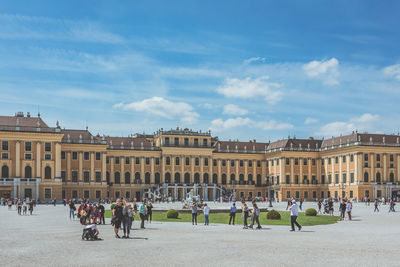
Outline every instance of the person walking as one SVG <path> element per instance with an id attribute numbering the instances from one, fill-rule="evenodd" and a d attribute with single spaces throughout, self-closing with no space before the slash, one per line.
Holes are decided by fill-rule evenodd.
<path id="1" fill-rule="evenodd" d="M 329 211 L 329 215 L 333 216 L 334 209 L 333 204 L 333 200 L 331 199 L 329 199 L 328 204 Z"/>
<path id="2" fill-rule="evenodd" d="M 54 198 L 53 203 L 55 207 L 56 205 L 56 198 Z"/>
<path id="3" fill-rule="evenodd" d="M 17 211 L 19 215 L 21 215 L 22 205 L 21 201 L 19 200 L 18 199 L 17 206 Z"/>
<path id="4" fill-rule="evenodd" d="M 197 206 L 196 201 L 193 201 L 192 206 L 191 204 L 192 218 L 192 225 L 196 224 L 197 226 Z"/>
<path id="5" fill-rule="evenodd" d="M 322 214 L 321 210 L 322 204 L 321 200 L 318 200 L 318 213 L 321 214 Z"/>
<path id="6" fill-rule="evenodd" d="M 375 206 L 374 211 L 375 212 L 379 212 L 378 206 L 379 204 L 378 199 L 375 199 L 374 204 L 374 208 Z"/>
<path id="7" fill-rule="evenodd" d="M 123 217 L 123 209 L 122 204 L 120 199 L 118 198 L 116 202 L 116 205 L 114 206 L 113 213 L 112 223 L 114 224 L 114 228 L 115 236 L 116 238 L 120 238 L 120 236 L 118 234 L 120 227 L 121 229 L 121 224 Z"/>
<path id="8" fill-rule="evenodd" d="M 132 222 L 130 215 L 132 213 L 132 209 L 130 205 L 128 205 L 126 201 L 124 201 L 123 212 L 123 218 L 122 222 L 123 224 L 123 228 L 124 236 L 121 238 L 129 238 L 130 231 Z"/>
<path id="9" fill-rule="evenodd" d="M 33 211 L 34 203 L 31 199 L 29 203 L 28 202 L 29 206 L 30 215 L 32 215 Z"/>
<path id="10" fill-rule="evenodd" d="M 27 204 L 25 199 L 23 202 L 23 215 L 26 215 L 27 211 Z"/>
<path id="11" fill-rule="evenodd" d="M 352 202 L 351 204 L 350 198 L 347 203 L 347 207 L 346 209 L 348 216 L 349 220 L 351 220 Z"/>
<path id="12" fill-rule="evenodd" d="M 100 216 L 100 225 L 101 223 L 105 224 L 105 209 L 103 205 L 102 205 L 100 201 L 98 203 L 98 209 Z"/>
<path id="13" fill-rule="evenodd" d="M 235 203 L 233 203 L 231 208 L 230 211 L 230 215 L 229 224 L 230 226 L 232 222 L 232 225 L 235 225 L 235 216 L 237 209 Z"/>
<path id="14" fill-rule="evenodd" d="M 147 214 L 146 219 L 148 223 L 150 219 L 150 224 L 152 220 L 152 212 L 153 206 L 151 202 L 149 201 L 147 205 Z"/>
<path id="15" fill-rule="evenodd" d="M 260 210 L 255 202 L 253 202 L 252 220 L 252 221 L 251 224 L 249 227 L 249 228 L 253 229 L 253 225 L 254 225 L 256 221 L 258 225 L 257 228 L 257 229 L 261 229 L 262 228 L 259 221 Z"/>
<path id="16" fill-rule="evenodd" d="M 244 225 L 243 229 L 248 229 L 248 225 L 247 221 L 249 214 L 248 207 L 246 203 L 244 202 L 242 202 L 242 209 L 243 223 Z"/>
<path id="17" fill-rule="evenodd" d="M 76 209 L 74 202 L 71 200 L 70 199 L 69 207 L 70 211 L 69 213 L 70 221 L 72 217 L 72 220 L 76 219 L 75 218 L 75 213 L 74 213 Z"/>
<path id="18" fill-rule="evenodd" d="M 210 207 L 206 204 L 204 204 L 204 208 L 203 211 L 205 219 L 205 225 L 209 225 L 209 221 Z"/>
<path id="19" fill-rule="evenodd" d="M 346 207 L 347 207 L 346 203 L 344 199 L 342 199 L 342 203 L 340 204 L 341 220 L 344 220 L 345 218 Z"/>
<path id="20" fill-rule="evenodd" d="M 145 217 L 146 219 L 147 210 L 146 203 L 144 199 L 143 201 L 139 208 L 139 212 L 141 220 L 141 229 L 145 229 L 144 225 Z"/>
<path id="21" fill-rule="evenodd" d="M 295 200 L 293 200 L 290 208 L 291 216 L 291 228 L 293 229 L 289 230 L 293 232 L 295 231 L 295 225 L 297 226 L 299 231 L 303 228 L 302 227 L 301 225 L 297 223 L 298 211 L 298 205 L 297 205 Z"/>

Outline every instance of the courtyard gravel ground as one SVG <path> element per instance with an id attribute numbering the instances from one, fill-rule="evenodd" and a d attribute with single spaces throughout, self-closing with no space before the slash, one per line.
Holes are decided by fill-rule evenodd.
<path id="1" fill-rule="evenodd" d="M 373 213 L 374 205 L 368 206 L 356 202 L 353 206 L 353 221 L 346 220 L 330 225 L 303 227 L 303 231 L 289 232 L 289 226 L 263 226 L 262 230 L 242 230 L 240 214 L 237 218 L 237 225 L 233 226 L 218 224 L 192 226 L 191 223 L 166 223 L 154 222 L 146 225 L 146 229 L 138 230 L 139 223 L 135 220 L 131 234 L 131 239 L 115 239 L 112 227 L 108 224 L 99 227 L 102 241 L 81 241 L 82 226 L 76 221 L 70 221 L 68 208 L 61 205 L 55 207 L 43 205 L 37 206 L 32 216 L 18 216 L 14 206 L 12 212 L 6 207 L 0 207 L 0 220 L 2 229 L 0 235 L 0 266 L 174 266 L 345 266 L 399 266 L 398 248 L 400 213 L 388 213 L 389 206 L 380 206 L 381 213 Z M 286 209 L 286 203 L 274 203 L 274 208 L 281 210 Z M 161 208 L 172 206 L 179 208 L 179 204 L 155 204 Z M 303 210 L 310 207 L 316 207 L 316 203 L 310 202 L 303 205 Z M 218 206 L 229 207 L 229 204 L 210 203 L 213 208 Z M 339 214 L 335 205 L 335 215 Z M 265 203 L 259 207 L 266 207 Z"/>

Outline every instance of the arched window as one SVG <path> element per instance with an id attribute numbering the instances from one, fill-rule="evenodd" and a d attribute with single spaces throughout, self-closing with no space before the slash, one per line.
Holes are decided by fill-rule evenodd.
<path id="1" fill-rule="evenodd" d="M 170 165 L 170 157 L 166 157 L 166 165 Z"/>
<path id="2" fill-rule="evenodd" d="M 217 184 L 218 182 L 218 176 L 215 172 L 213 175 L 213 184 Z"/>
<path id="3" fill-rule="evenodd" d="M 190 174 L 189 173 L 185 173 L 184 178 L 184 183 L 186 184 L 190 184 Z"/>
<path id="4" fill-rule="evenodd" d="M 4 178 L 8 178 L 9 176 L 9 170 L 8 166 L 4 165 L 3 167 L 2 165 L 2 170 L 1 177 Z"/>
<path id="5" fill-rule="evenodd" d="M 209 177 L 208 173 L 204 173 L 203 178 L 203 183 L 208 184 L 209 182 Z"/>
<path id="6" fill-rule="evenodd" d="M 141 184 L 142 183 L 141 180 L 140 172 L 136 172 L 135 175 L 134 185 L 135 184 Z"/>
<path id="7" fill-rule="evenodd" d="M 230 177 L 230 183 L 232 184 L 236 184 L 235 178 L 235 174 L 231 174 Z"/>
<path id="8" fill-rule="evenodd" d="M 227 181 L 226 174 L 222 174 L 221 181 L 222 179 L 222 184 L 225 185 L 227 184 Z"/>
<path id="9" fill-rule="evenodd" d="M 145 184 L 150 184 L 151 180 L 150 182 L 150 174 L 151 173 L 147 172 L 145 174 Z"/>
<path id="10" fill-rule="evenodd" d="M 195 173 L 194 178 L 194 182 L 195 184 L 199 184 L 200 182 L 200 177 L 199 173 Z"/>
<path id="11" fill-rule="evenodd" d="M 32 178 L 32 168 L 30 166 L 26 166 L 25 169 L 25 178 Z"/>
<path id="12" fill-rule="evenodd" d="M 390 173 L 390 182 L 393 183 L 394 181 L 394 173 Z"/>
<path id="13" fill-rule="evenodd" d="M 119 172 L 115 172 L 114 175 L 115 184 L 120 184 L 120 173 Z"/>
<path id="14" fill-rule="evenodd" d="M 111 184 L 110 183 L 110 173 L 108 172 L 106 172 L 106 177 L 107 185 Z"/>
<path id="15" fill-rule="evenodd" d="M 130 184 L 130 172 L 126 172 L 125 175 L 125 184 Z"/>
<path id="16" fill-rule="evenodd" d="M 165 183 L 171 183 L 171 177 L 170 173 L 167 172 L 165 175 Z"/>
<path id="17" fill-rule="evenodd" d="M 158 173 L 155 173 L 155 184 L 160 184 L 161 180 L 160 182 L 160 173 L 156 172 Z"/>
<path id="18" fill-rule="evenodd" d="M 240 174 L 239 177 L 239 184 L 242 185 L 245 183 L 244 179 L 244 175 L 242 174 Z"/>
<path id="19" fill-rule="evenodd" d="M 261 179 L 261 175 L 259 173 L 257 176 L 257 185 L 261 185 L 262 183 Z"/>
<path id="20" fill-rule="evenodd" d="M 368 176 L 368 172 L 365 172 L 364 175 L 364 182 L 368 182 L 369 178 Z"/>
<path id="21" fill-rule="evenodd" d="M 47 166 L 45 168 L 45 179 L 51 179 L 51 167 Z"/>
<path id="22" fill-rule="evenodd" d="M 248 184 L 253 184 L 253 175 L 252 174 L 248 174 Z"/>
<path id="23" fill-rule="evenodd" d="M 180 159 L 181 158 L 177 157 L 175 159 L 175 165 L 180 165 Z"/>
<path id="24" fill-rule="evenodd" d="M 381 177 L 380 172 L 377 172 L 376 175 L 376 182 L 380 183 L 381 181 Z"/>
<path id="25" fill-rule="evenodd" d="M 180 182 L 180 173 L 175 173 L 174 179 L 174 183 L 179 184 Z"/>

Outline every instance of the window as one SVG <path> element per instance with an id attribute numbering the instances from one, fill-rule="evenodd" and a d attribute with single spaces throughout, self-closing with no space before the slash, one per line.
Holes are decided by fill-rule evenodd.
<path id="1" fill-rule="evenodd" d="M 51 154 L 45 154 L 45 160 L 51 160 Z"/>
<path id="2" fill-rule="evenodd" d="M 65 159 L 66 157 L 65 151 L 62 151 L 61 154 L 61 159 Z"/>
<path id="3" fill-rule="evenodd" d="M 390 161 L 393 162 L 394 160 L 394 155 L 392 154 L 390 154 Z"/>
<path id="4" fill-rule="evenodd" d="M 350 190 L 350 198 L 353 198 L 353 192 L 354 191 Z"/>
<path id="5" fill-rule="evenodd" d="M 65 171 L 61 171 L 61 176 L 62 182 L 65 182 L 66 174 L 66 172 Z M 27 175 L 25 170 L 25 177 Z"/>
<path id="6" fill-rule="evenodd" d="M 165 140 L 165 145 L 169 145 L 170 144 L 170 140 L 169 137 L 166 137 Z"/>
<path id="7" fill-rule="evenodd" d="M 155 184 L 160 184 L 161 183 L 160 178 L 160 173 L 156 172 L 158 173 L 155 173 Z"/>
<path id="8" fill-rule="evenodd" d="M 376 154 L 376 161 L 380 161 L 380 154 Z"/>
<path id="9" fill-rule="evenodd" d="M 274 160 L 271 160 L 271 166 L 274 166 Z"/>
<path id="10" fill-rule="evenodd" d="M 25 142 L 25 151 L 31 151 L 31 142 Z"/>
<path id="11" fill-rule="evenodd" d="M 286 191 L 286 197 L 289 198 L 290 198 L 290 191 Z"/>
<path id="12" fill-rule="evenodd" d="M 328 174 L 328 184 L 331 184 L 332 182 L 332 175 L 330 174 Z"/>
<path id="13" fill-rule="evenodd" d="M 196 137 L 194 140 L 194 146 L 198 146 L 198 139 Z"/>
<path id="14" fill-rule="evenodd" d="M 51 179 L 52 177 L 51 171 L 51 167 L 47 166 L 45 168 L 45 179 Z"/>
<path id="15" fill-rule="evenodd" d="M 100 190 L 96 190 L 95 192 L 96 196 L 96 199 L 101 199 L 101 191 Z"/>
<path id="16" fill-rule="evenodd" d="M 218 182 L 218 176 L 215 172 L 213 175 L 213 184 L 217 184 Z"/>
<path id="17" fill-rule="evenodd" d="M 222 160 L 222 166 L 226 166 L 226 160 Z"/>
<path id="18" fill-rule="evenodd" d="M 337 157 L 335 157 L 335 164 L 338 164 L 339 160 L 339 158 Z"/>
<path id="19" fill-rule="evenodd" d="M 84 197 L 85 199 L 89 199 L 90 195 L 90 191 L 88 190 L 84 190 Z"/>
<path id="20" fill-rule="evenodd" d="M 342 176 L 342 182 L 344 183 L 348 182 L 347 181 L 346 173 L 343 173 Z"/>
<path id="21" fill-rule="evenodd" d="M 78 172 L 76 171 L 72 171 L 72 182 L 77 182 L 78 180 Z"/>
<path id="22" fill-rule="evenodd" d="M 364 154 L 364 160 L 367 161 L 368 161 L 368 154 Z"/>
<path id="23" fill-rule="evenodd" d="M 242 166 L 243 168 L 243 160 L 239 160 L 241 161 L 239 163 L 241 164 L 239 164 L 241 168 Z"/>
<path id="24" fill-rule="evenodd" d="M 26 161 L 27 160 L 31 160 L 32 158 L 32 154 L 30 153 L 26 153 L 25 156 Z"/>
<path id="25" fill-rule="evenodd" d="M 51 188 L 45 188 L 45 199 L 51 199 L 52 197 L 52 195 Z"/>
<path id="26" fill-rule="evenodd" d="M 321 184 L 325 184 L 325 175 L 322 175 L 321 178 Z"/>
<path id="27" fill-rule="evenodd" d="M 120 173 L 119 172 L 115 172 L 114 174 L 115 184 L 120 184 Z"/>
<path id="28" fill-rule="evenodd" d="M 174 139 L 174 145 L 179 146 L 179 139 L 180 138 L 176 137 Z"/>
<path id="29" fill-rule="evenodd" d="M 345 163 L 346 161 L 346 156 L 343 156 L 342 158 L 342 162 Z"/>
<path id="30" fill-rule="evenodd" d="M 318 198 L 317 197 L 317 192 L 315 191 L 312 192 L 313 198 L 314 199 Z"/>
<path id="31" fill-rule="evenodd" d="M 208 140 L 207 139 L 203 139 L 203 146 L 206 147 L 208 146 Z"/>
<path id="32" fill-rule="evenodd" d="M 207 166 L 208 166 L 208 158 L 205 158 L 204 161 L 204 165 Z"/>
<path id="33" fill-rule="evenodd" d="M 130 172 L 125 172 L 125 184 L 130 184 Z"/>
<path id="34" fill-rule="evenodd" d="M 335 175 L 335 184 L 338 184 L 339 182 L 339 175 L 337 172 Z"/>
<path id="35" fill-rule="evenodd" d="M 213 166 L 217 166 L 217 160 L 214 159 L 213 162 Z"/>
<path id="36" fill-rule="evenodd" d="M 288 158 L 284 159 L 286 160 L 286 165 L 290 165 L 290 159 Z M 288 190 L 288 192 L 290 196 L 290 192 Z"/>
<path id="37" fill-rule="evenodd" d="M 8 150 L 8 141 L 2 141 L 2 150 Z"/>
<path id="38" fill-rule="evenodd" d="M 199 158 L 195 158 L 195 165 L 198 166 L 199 164 Z"/>
<path id="39" fill-rule="evenodd" d="M 364 182 L 368 182 L 369 178 L 369 176 L 367 172 L 365 172 L 364 175 Z"/>
<path id="40" fill-rule="evenodd" d="M 354 173 L 350 173 L 350 183 L 354 183 Z"/>
<path id="41" fill-rule="evenodd" d="M 96 160 L 101 160 L 101 153 L 100 152 L 96 152 L 95 157 Z M 97 192 L 97 191 L 96 190 L 96 192 Z M 101 192 L 101 191 L 100 190 L 100 192 Z"/>
<path id="42" fill-rule="evenodd" d="M 303 165 L 307 165 L 307 159 L 304 159 L 303 161 Z"/>
<path id="43" fill-rule="evenodd" d="M 257 167 L 261 167 L 261 161 L 259 159 L 257 162 Z"/>
<path id="44" fill-rule="evenodd" d="M 331 165 L 331 158 L 328 158 L 328 165 Z"/>
<path id="45" fill-rule="evenodd" d="M 126 191 L 125 193 L 125 197 L 126 199 L 130 199 L 130 191 Z"/>
<path id="46" fill-rule="evenodd" d="M 160 163 L 159 158 L 155 158 L 156 165 L 160 165 L 158 164 Z"/>
<path id="47" fill-rule="evenodd" d="M 130 159 L 127 155 L 125 158 L 125 164 L 129 165 L 130 163 Z"/>
<path id="48" fill-rule="evenodd" d="M 72 152 L 72 158 L 73 160 L 77 160 L 77 152 Z"/>
<path id="49" fill-rule="evenodd" d="M 116 156 L 118 157 L 115 157 L 115 164 L 120 164 L 120 157 Z"/>
<path id="50" fill-rule="evenodd" d="M 170 165 L 170 157 L 166 157 L 166 165 Z"/>
<path id="51" fill-rule="evenodd" d="M 98 170 L 95 174 L 96 183 L 97 182 L 101 182 L 101 172 L 98 172 Z"/>
<path id="52" fill-rule="evenodd" d="M 186 166 L 190 165 L 190 161 L 189 157 L 186 157 L 185 160 L 185 164 Z"/>
<path id="53" fill-rule="evenodd" d="M 8 159 L 8 153 L 2 153 L 2 159 Z"/>
<path id="54" fill-rule="evenodd" d="M 295 193 L 295 197 L 298 198 L 300 197 L 299 191 L 296 191 Z"/>
<path id="55" fill-rule="evenodd" d="M 72 190 L 72 198 L 78 198 L 78 194 L 77 190 Z"/>
<path id="56" fill-rule="evenodd" d="M 295 165 L 298 165 L 298 158 L 295 158 Z"/>
<path id="57" fill-rule="evenodd" d="M 314 159 L 312 159 L 312 165 L 315 166 L 316 164 L 316 160 Z"/>
<path id="58" fill-rule="evenodd" d="M 146 165 L 150 165 L 150 158 L 148 157 L 146 157 L 145 161 Z"/>
<path id="59" fill-rule="evenodd" d="M 381 176 L 380 172 L 377 172 L 376 175 L 376 182 L 379 183 L 381 182 Z"/>
<path id="60" fill-rule="evenodd" d="M 249 160 L 248 162 L 248 166 L 251 167 L 252 167 L 252 160 Z"/>
<path id="61" fill-rule="evenodd" d="M 323 158 L 321 163 L 323 167 L 325 164 L 325 159 L 324 160 Z"/>
<path id="62" fill-rule="evenodd" d="M 51 143 L 49 142 L 45 142 L 45 150 L 46 152 L 50 152 L 51 150 Z"/>
<path id="63" fill-rule="evenodd" d="M 90 156 L 89 158 L 89 152 L 84 152 L 84 160 L 89 160 Z"/>
<path id="64" fill-rule="evenodd" d="M 394 181 L 394 173 L 390 173 L 390 182 L 393 183 Z"/>
<path id="65" fill-rule="evenodd" d="M 179 165 L 180 163 L 180 159 L 181 158 L 177 157 L 175 159 L 175 165 Z"/>
<path id="66" fill-rule="evenodd" d="M 290 175 L 286 175 L 286 184 L 290 184 Z"/>
<path id="67" fill-rule="evenodd" d="M 145 174 L 145 184 L 149 184 L 151 183 L 150 179 L 151 181 L 150 177 L 150 173 L 148 172 L 147 172 Z"/>
<path id="68" fill-rule="evenodd" d="M 350 162 L 353 162 L 354 160 L 354 155 L 352 153 L 350 156 Z"/>
<path id="69" fill-rule="evenodd" d="M 189 146 L 189 139 L 188 138 L 184 138 L 184 144 L 185 146 Z"/>
<path id="70" fill-rule="evenodd" d="M 109 156 L 106 156 L 106 164 L 109 164 L 110 160 L 109 161 Z"/>
<path id="71" fill-rule="evenodd" d="M 9 176 L 9 169 L 7 165 L 3 165 L 1 169 L 1 177 L 4 178 L 8 178 Z"/>
<path id="72" fill-rule="evenodd" d="M 89 182 L 90 178 L 90 174 L 89 171 L 84 171 L 83 175 L 84 173 L 84 182 Z"/>
<path id="73" fill-rule="evenodd" d="M 230 160 L 230 164 L 232 168 L 233 167 L 235 166 L 235 161 L 234 160 Z"/>
<path id="74" fill-rule="evenodd" d="M 297 175 L 295 175 L 295 184 L 299 184 L 299 176 Z"/>
<path id="75" fill-rule="evenodd" d="M 135 159 L 135 164 L 140 164 L 140 159 L 141 158 L 137 157 Z"/>

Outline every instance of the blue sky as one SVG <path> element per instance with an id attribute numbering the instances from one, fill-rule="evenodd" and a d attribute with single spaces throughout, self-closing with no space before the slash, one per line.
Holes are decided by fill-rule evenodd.
<path id="1" fill-rule="evenodd" d="M 372 132 L 397 133 L 400 127 L 398 118 L 400 97 L 400 53 L 398 47 L 400 40 L 400 1 L 250 1 L 172 1 L 3 1 L 0 7 L 0 111 L 1 115 L 12 115 L 18 111 L 37 113 L 38 107 L 43 118 L 53 127 L 58 119 L 62 127 L 82 129 L 87 125 L 92 133 L 126 136 L 136 132 L 151 133 L 161 128 L 168 129 L 178 126 L 199 130 L 210 130 L 222 139 L 258 140 L 263 141 L 280 139 L 295 135 L 299 138 L 330 136 L 349 133 L 354 130 Z"/>

